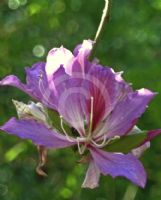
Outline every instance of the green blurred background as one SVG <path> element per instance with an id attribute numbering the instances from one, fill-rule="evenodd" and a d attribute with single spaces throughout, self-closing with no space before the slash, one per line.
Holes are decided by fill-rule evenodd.
<path id="1" fill-rule="evenodd" d="M 38 157 L 36 149 L 29 141 L 22 141 L 16 137 L 0 133 L 0 200 L 62 200 L 66 199 L 73 200 L 145 200 L 157 200 L 161 199 L 161 135 L 152 141 L 151 148 L 141 157 L 148 174 L 148 180 L 145 190 L 139 189 L 123 178 L 118 178 L 114 181 L 108 177 L 102 177 L 100 183 L 100 187 L 94 190 L 82 189 L 80 187 L 85 174 L 86 166 L 77 164 L 78 157 L 69 149 L 54 151 L 49 152 L 47 167 L 48 177 L 46 178 L 39 177 L 35 172 Z M 15 74 L 25 81 L 24 67 L 29 66 L 38 61 L 45 61 L 47 53 L 52 47 L 58 47 L 62 44 L 71 50 L 84 39 L 93 38 L 97 29 L 104 4 L 104 0 L 7 0 L 0 0 L 0 79 L 9 74 Z M 153 101 L 139 122 L 139 126 L 143 129 L 151 129 L 161 127 L 161 50 L 161 0 L 117 0 L 113 1 L 111 22 L 107 26 L 101 39 L 96 53 L 102 64 L 113 67 L 117 71 L 124 71 L 124 77 L 128 82 L 132 82 L 135 89 L 146 87 L 159 93 Z M 12 98 L 27 102 L 29 97 L 16 89 L 7 87 L 0 88 L 0 125 L 12 116 L 17 115 L 11 101 Z"/>

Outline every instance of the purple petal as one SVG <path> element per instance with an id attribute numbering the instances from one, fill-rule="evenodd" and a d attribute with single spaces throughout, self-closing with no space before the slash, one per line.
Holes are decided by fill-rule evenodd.
<path id="1" fill-rule="evenodd" d="M 112 137 L 116 135 L 123 135 L 127 133 L 132 129 L 135 124 L 137 120 L 142 114 L 145 110 L 147 106 L 147 105 L 152 99 L 155 95 L 156 94 L 150 91 L 151 90 L 143 89 L 137 90 L 139 91 L 129 93 L 125 98 L 118 103 L 112 113 L 107 120 L 104 127 L 103 128 L 101 133 L 102 135 L 106 133 L 108 137 Z"/>
<path id="2" fill-rule="evenodd" d="M 57 104 L 56 104 L 58 109 L 57 110 L 62 117 L 73 127 L 74 127 L 82 136 L 85 131 L 84 128 L 84 122 L 86 115 L 86 99 L 88 96 L 88 91 L 84 90 L 85 89 L 81 86 L 83 79 L 79 77 L 77 78 L 70 77 L 67 73 L 66 75 L 65 69 L 61 66 L 54 74 L 53 76 L 53 80 L 52 84 L 53 84 L 52 88 L 54 88 L 54 92 L 56 97 Z"/>
<path id="3" fill-rule="evenodd" d="M 59 98 L 58 110 L 59 112 L 68 123 L 77 130 L 80 134 L 80 135 L 84 135 L 85 131 L 84 125 L 86 117 L 86 98 L 89 96 L 86 96 L 86 91 L 83 90 L 83 88 L 76 87 L 72 87 L 63 91 Z M 73 81 L 72 79 L 71 82 Z"/>
<path id="4" fill-rule="evenodd" d="M 0 85 L 7 85 L 16 87 L 29 95 L 35 99 L 43 103 L 47 106 L 55 109 L 55 99 L 53 93 L 53 91 L 49 88 L 48 83 L 45 72 L 45 63 L 41 62 L 42 63 L 38 63 L 34 64 L 31 68 L 26 68 L 26 84 L 23 84 L 16 76 L 12 75 L 6 77 L 2 80 L 0 81 Z"/>
<path id="5" fill-rule="evenodd" d="M 7 76 L 3 79 L 0 81 L 0 86 L 11 86 L 16 87 L 21 90 L 26 92 L 26 93 L 30 95 L 31 91 L 31 89 L 27 88 L 27 86 L 20 81 L 17 77 L 13 75 L 8 75 L 10 76 Z"/>
<path id="6" fill-rule="evenodd" d="M 54 93 L 54 89 L 50 87 L 46 74 L 45 69 L 45 63 L 36 63 L 30 68 L 26 68 L 26 72 L 27 76 L 26 77 L 27 87 L 30 88 L 31 88 L 32 92 L 31 94 L 35 96 L 34 97 L 47 106 L 51 108 L 56 109 L 56 99 Z"/>
<path id="7" fill-rule="evenodd" d="M 65 136 L 58 133 L 54 130 L 52 130 L 48 128 L 44 125 L 33 120 L 28 119 L 18 120 L 15 118 L 11 118 L 9 121 L 2 126 L 1 125 L 0 130 L 7 132 L 9 134 L 15 135 L 23 139 L 28 139 L 32 140 L 33 143 L 37 145 L 41 145 L 48 148 L 62 148 L 74 145 L 77 142 L 70 142 Z"/>
<path id="8" fill-rule="evenodd" d="M 74 92 L 74 89 L 70 89 L 72 90 L 67 90 L 66 94 L 65 91 L 60 98 L 59 105 L 58 104 L 59 112 L 68 123 L 77 130 L 80 134 L 80 135 L 84 135 L 85 131 L 84 127 L 85 113 L 84 108 L 83 101 L 85 101 L 84 96 L 78 93 L 77 93 L 76 89 Z"/>
<path id="9" fill-rule="evenodd" d="M 86 59 L 89 55 L 92 49 L 93 45 L 94 42 L 91 40 L 84 40 L 82 44 L 77 45 L 73 52 L 74 56 L 78 56 L 79 54 L 83 55 L 82 54 L 84 55 L 83 58 L 86 57 Z"/>
<path id="10" fill-rule="evenodd" d="M 100 172 L 100 171 L 93 160 L 92 158 L 89 164 L 88 171 L 87 169 L 86 175 L 84 181 L 82 185 L 82 188 L 88 188 L 93 189 L 99 186 Z"/>
<path id="11" fill-rule="evenodd" d="M 114 178 L 118 176 L 123 176 L 131 181 L 135 184 L 143 188 L 145 187 L 146 181 L 146 173 L 143 166 L 139 160 L 134 156 L 130 153 L 126 155 L 119 153 L 110 153 L 100 150 L 101 149 L 90 148 L 90 151 L 95 162 L 97 166 L 104 175 L 110 175 Z"/>
<path id="12" fill-rule="evenodd" d="M 94 99 L 94 107 L 93 120 L 93 124 L 95 125 L 94 129 L 99 123 L 99 122 L 104 120 L 114 108 L 117 102 L 127 94 L 127 92 L 131 91 L 131 89 L 128 84 L 123 81 L 120 73 L 115 73 L 111 68 L 100 66 L 102 65 L 93 65 L 90 70 L 88 74 L 86 74 L 85 79 L 87 80 L 84 85 L 86 88 L 88 85 L 88 89 L 90 94 Z M 87 81 L 89 82 L 87 85 Z"/>
<path id="13" fill-rule="evenodd" d="M 84 74 L 88 72 L 91 66 L 91 64 L 88 60 L 88 57 L 93 47 L 93 41 L 89 40 L 84 40 L 82 44 L 80 44 L 75 48 L 74 53 L 75 59 L 72 65 L 71 66 L 71 71 L 73 74 L 76 73 Z"/>

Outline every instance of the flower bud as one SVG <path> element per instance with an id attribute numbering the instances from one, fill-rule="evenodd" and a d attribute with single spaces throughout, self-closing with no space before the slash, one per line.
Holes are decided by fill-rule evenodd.
<path id="1" fill-rule="evenodd" d="M 27 104 L 26 104 L 22 102 L 20 102 L 16 100 L 12 100 L 14 105 L 15 105 L 18 116 L 18 117 L 22 119 L 23 118 L 28 118 L 32 119 L 31 118 L 36 120 L 42 122 L 49 127 L 50 127 L 49 118 L 48 114 L 44 106 L 40 102 L 36 103 L 32 102 L 32 101 Z"/>

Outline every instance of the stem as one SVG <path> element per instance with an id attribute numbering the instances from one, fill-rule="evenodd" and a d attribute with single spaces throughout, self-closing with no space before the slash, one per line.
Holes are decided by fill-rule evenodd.
<path id="1" fill-rule="evenodd" d="M 110 18 L 110 12 L 112 4 L 112 0 L 105 0 L 105 7 L 104 7 L 100 23 L 94 39 L 94 43 L 93 48 L 90 54 L 89 59 L 91 62 L 93 58 L 98 44 L 98 42 L 102 34 L 105 27 L 105 24 L 109 22 Z"/>
<path id="2" fill-rule="evenodd" d="M 127 189 L 123 198 L 123 200 L 134 200 L 136 196 L 138 189 L 138 187 L 131 184 L 130 184 Z"/>

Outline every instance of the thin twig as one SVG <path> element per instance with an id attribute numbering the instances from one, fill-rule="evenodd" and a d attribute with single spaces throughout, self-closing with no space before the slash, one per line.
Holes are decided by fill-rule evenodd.
<path id="1" fill-rule="evenodd" d="M 93 48 L 89 57 L 89 60 L 92 60 L 94 56 L 98 43 L 99 40 L 102 34 L 105 27 L 105 24 L 109 22 L 110 18 L 110 13 L 112 2 L 112 0 L 105 0 L 105 7 L 104 7 L 100 23 L 97 31 L 95 36 Z"/>

